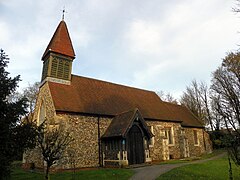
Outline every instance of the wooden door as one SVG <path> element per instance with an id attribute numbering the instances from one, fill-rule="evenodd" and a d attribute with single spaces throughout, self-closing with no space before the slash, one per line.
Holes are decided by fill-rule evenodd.
<path id="1" fill-rule="evenodd" d="M 144 163 L 144 153 L 143 138 L 142 133 L 140 129 L 137 125 L 133 125 L 128 133 L 128 139 L 127 137 L 128 145 L 128 162 L 130 165 L 133 164 L 137 164 Z"/>

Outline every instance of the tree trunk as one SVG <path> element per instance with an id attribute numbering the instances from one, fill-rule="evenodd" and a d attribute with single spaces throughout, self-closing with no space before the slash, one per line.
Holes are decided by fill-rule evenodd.
<path id="1" fill-rule="evenodd" d="M 50 167 L 47 163 L 46 173 L 45 174 L 45 179 L 48 180 L 49 176 L 49 171 Z"/>
<path id="2" fill-rule="evenodd" d="M 233 180 L 232 169 L 230 155 L 229 151 L 228 153 L 228 157 L 229 167 L 229 180 Z"/>

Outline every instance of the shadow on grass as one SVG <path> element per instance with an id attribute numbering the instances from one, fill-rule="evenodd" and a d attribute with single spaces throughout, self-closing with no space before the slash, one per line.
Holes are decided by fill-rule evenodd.
<path id="1" fill-rule="evenodd" d="M 99 168 L 101 169 L 89 170 L 80 170 L 75 172 L 65 172 L 51 173 L 50 175 L 50 179 L 55 180 L 65 180 L 90 179 L 104 180 L 108 179 L 111 180 L 119 179 L 117 180 L 122 180 L 129 179 L 134 173 L 132 170 L 128 169 L 111 169 Z M 43 180 L 45 175 L 41 172 L 34 172 L 26 171 L 21 168 L 21 162 L 14 162 L 11 175 L 11 179 L 16 180 L 26 180 L 30 179 L 39 180 Z"/>

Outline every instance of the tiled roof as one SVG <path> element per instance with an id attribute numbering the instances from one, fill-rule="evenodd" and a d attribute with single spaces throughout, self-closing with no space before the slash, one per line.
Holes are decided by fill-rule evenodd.
<path id="1" fill-rule="evenodd" d="M 153 135 L 149 130 L 145 122 L 142 118 L 142 117 L 137 108 L 134 109 L 117 115 L 116 115 L 111 122 L 111 123 L 103 135 L 102 138 L 121 137 L 126 137 L 128 131 L 136 117 L 138 117 L 139 122 L 141 122 L 141 124 L 142 128 L 148 137 L 149 138 L 153 136 Z"/>
<path id="2" fill-rule="evenodd" d="M 49 52 L 53 52 L 68 56 L 74 58 L 75 56 L 74 50 L 72 44 L 65 21 L 62 20 L 59 24 L 54 34 L 45 51 L 42 57 L 42 60 L 44 60 L 44 58 Z"/>
<path id="3" fill-rule="evenodd" d="M 182 120 L 182 126 L 189 126 L 198 127 L 202 127 L 204 126 L 198 118 L 188 109 L 184 106 L 171 103 L 167 102 L 164 102 L 171 110 L 175 116 L 175 118 L 180 120 L 181 122 Z"/>
<path id="4" fill-rule="evenodd" d="M 52 82 L 48 82 L 50 90 L 52 96 L 56 111 L 61 112 L 68 112 L 83 113 L 99 115 L 110 115 L 114 116 L 123 112 L 129 111 L 131 109 L 138 108 L 142 115 L 145 120 L 150 119 L 170 121 L 176 121 L 183 122 L 187 126 L 199 126 L 198 120 L 186 109 L 176 105 L 171 105 L 162 101 L 155 92 L 149 91 L 130 87 L 107 82 L 79 76 L 72 75 L 71 85 L 66 85 Z"/>

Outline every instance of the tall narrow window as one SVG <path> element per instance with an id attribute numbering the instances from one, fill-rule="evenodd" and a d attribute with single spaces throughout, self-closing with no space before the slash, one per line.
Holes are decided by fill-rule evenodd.
<path id="1" fill-rule="evenodd" d="M 166 129 L 165 127 L 165 136 L 168 140 L 169 145 L 173 145 L 174 143 L 173 135 L 173 131 L 171 127 L 167 127 Z"/>
<path id="2" fill-rule="evenodd" d="M 64 61 L 61 59 L 60 58 L 58 65 L 57 77 L 60 78 L 62 78 L 64 73 L 63 74 L 64 68 Z"/>
<path id="3" fill-rule="evenodd" d="M 150 138 L 149 142 L 149 146 L 152 147 L 154 146 L 154 137 L 153 137 L 151 138 Z M 154 130 L 153 126 L 148 126 L 148 127 L 154 136 Z"/>
<path id="4" fill-rule="evenodd" d="M 43 66 L 42 76 L 42 80 L 43 80 L 47 77 L 48 69 L 49 60 L 48 59 L 44 61 Z"/>
<path id="5" fill-rule="evenodd" d="M 52 62 L 51 71 L 51 76 L 53 77 L 57 77 L 57 73 L 58 61 L 56 58 L 53 58 Z"/>
<path id="6" fill-rule="evenodd" d="M 199 145 L 198 135 L 197 130 L 193 130 L 194 136 L 194 145 Z"/>
<path id="7" fill-rule="evenodd" d="M 69 77 L 70 63 L 66 61 L 64 65 L 64 74 L 63 79 L 64 79 L 68 80 L 69 78 Z"/>
<path id="8" fill-rule="evenodd" d="M 38 119 L 38 123 L 39 125 L 44 122 L 46 115 L 45 106 L 44 102 L 42 102 L 39 110 Z"/>

